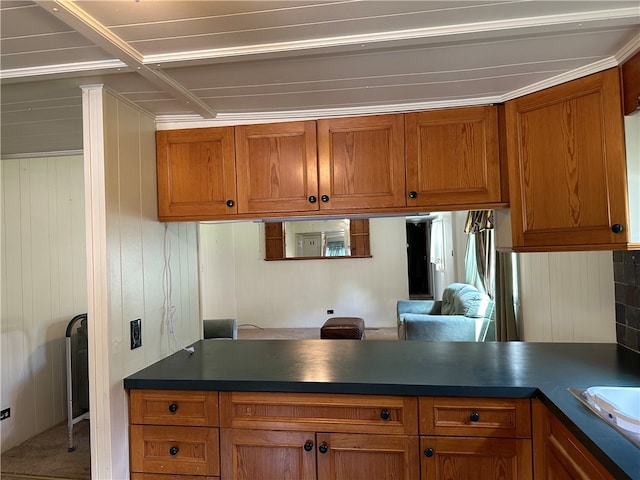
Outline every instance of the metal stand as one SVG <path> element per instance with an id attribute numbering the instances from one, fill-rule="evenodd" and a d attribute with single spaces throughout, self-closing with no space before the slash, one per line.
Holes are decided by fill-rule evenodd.
<path id="1" fill-rule="evenodd" d="M 75 316 L 69 323 L 66 330 L 66 359 L 67 381 L 68 413 L 68 451 L 71 452 L 75 450 L 73 439 L 73 427 L 76 423 L 89 418 L 89 410 L 86 411 L 74 418 L 73 398 L 74 372 L 72 366 L 72 334 L 73 328 L 77 321 L 82 321 L 77 330 L 83 329 L 86 334 L 87 327 L 87 314 L 81 314 Z M 76 366 L 76 383 L 78 379 L 78 366 Z M 78 334 L 78 343 L 82 343 Z M 86 380 L 88 386 L 88 374 Z M 86 344 L 82 347 L 86 349 Z M 86 343 L 86 335 L 84 337 Z"/>

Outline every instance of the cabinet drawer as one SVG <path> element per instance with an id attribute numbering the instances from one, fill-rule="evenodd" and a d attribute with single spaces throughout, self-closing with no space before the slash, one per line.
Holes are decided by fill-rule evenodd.
<path id="1" fill-rule="evenodd" d="M 464 398 L 452 397 L 421 397 L 419 401 L 420 415 L 420 433 L 428 435 L 471 436 L 494 437 L 531 438 L 531 411 L 529 399 Z"/>
<path id="2" fill-rule="evenodd" d="M 197 427 L 179 427 L 132 425 L 130 429 L 130 436 L 131 472 L 219 476 L 219 433 L 217 428 Z"/>
<path id="3" fill-rule="evenodd" d="M 134 390 L 130 390 L 130 423 L 135 424 L 158 425 L 203 426 L 218 426 L 218 393 L 206 391 L 152 390 Z"/>
<path id="4" fill-rule="evenodd" d="M 220 392 L 221 426 L 235 428 L 305 430 L 360 433 L 417 434 L 417 398 L 413 397 L 366 395 L 267 393 L 235 392 Z"/>

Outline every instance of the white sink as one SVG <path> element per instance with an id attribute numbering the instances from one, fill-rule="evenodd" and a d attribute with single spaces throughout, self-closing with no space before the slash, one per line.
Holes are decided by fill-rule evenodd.
<path id="1" fill-rule="evenodd" d="M 607 417 L 620 428 L 632 433 L 640 434 L 640 387 L 622 387 L 594 386 L 584 390 L 583 397 L 587 403 L 602 416 Z"/>

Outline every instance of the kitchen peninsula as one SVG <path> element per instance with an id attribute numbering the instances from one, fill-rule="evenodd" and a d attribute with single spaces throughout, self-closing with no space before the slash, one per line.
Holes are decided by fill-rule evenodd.
<path id="1" fill-rule="evenodd" d="M 195 353 L 180 351 L 124 379 L 124 386 L 130 393 L 132 479 L 145 478 L 145 459 L 140 458 L 145 433 L 164 446 L 176 440 L 166 433 L 172 427 L 161 427 L 164 437 L 155 439 L 152 424 L 176 425 L 164 410 L 177 414 L 183 407 L 191 423 L 182 423 L 183 434 L 214 432 L 207 468 L 190 464 L 186 472 L 173 461 L 182 454 L 172 445 L 168 461 L 156 458 L 151 464 L 156 473 L 200 475 L 235 479 L 237 451 L 263 434 L 285 433 L 300 442 L 298 458 L 317 448 L 320 454 L 310 453 L 313 471 L 322 479 L 324 453 L 354 439 L 349 423 L 369 442 L 400 442 L 398 449 L 404 449 L 405 478 L 425 478 L 431 456 L 439 457 L 438 445 L 480 441 L 469 436 L 490 437 L 500 445 L 515 445 L 512 466 L 520 478 L 531 478 L 540 454 L 536 447 L 542 423 L 534 416 L 544 408 L 550 412 L 604 468 L 611 478 L 640 480 L 640 449 L 592 413 L 568 392 L 568 388 L 598 385 L 640 386 L 640 355 L 615 344 L 474 343 L 319 340 L 203 340 L 194 344 Z M 460 415 L 449 406 L 470 405 L 471 417 L 460 424 Z M 198 401 L 207 406 L 202 425 L 195 421 Z M 328 425 L 334 412 L 345 416 Z M 307 414 L 315 408 L 322 418 L 311 418 Z M 533 478 L 544 478 L 536 470 Z M 182 398 L 186 403 L 184 407 L 177 406 Z M 176 402 L 164 402 L 174 395 Z M 318 427 L 309 433 L 310 425 Z"/>

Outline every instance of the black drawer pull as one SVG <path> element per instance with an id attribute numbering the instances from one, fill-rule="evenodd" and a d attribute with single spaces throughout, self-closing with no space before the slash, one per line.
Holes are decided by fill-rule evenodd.
<path id="1" fill-rule="evenodd" d="M 413 199 L 417 198 L 418 195 L 416 191 L 411 191 L 409 192 L 409 196 L 412 200 Z"/>
<path id="2" fill-rule="evenodd" d="M 311 195 L 312 196 L 309 196 L 308 200 L 310 203 L 314 203 L 318 200 L 317 199 L 315 196 Z"/>
<path id="3" fill-rule="evenodd" d="M 434 454 L 434 450 L 431 448 L 426 448 L 424 451 L 424 455 L 427 457 L 432 457 Z"/>
<path id="4" fill-rule="evenodd" d="M 325 195 L 322 195 L 321 197 L 321 201 L 325 203 L 329 201 L 329 196 Z"/>
<path id="5" fill-rule="evenodd" d="M 177 411 L 178 407 L 176 403 L 171 403 L 168 408 L 169 412 L 174 413 Z"/>
<path id="6" fill-rule="evenodd" d="M 469 417 L 470 421 L 473 422 L 477 422 L 480 420 L 480 416 L 478 412 L 472 412 Z"/>
<path id="7" fill-rule="evenodd" d="M 305 451 L 310 452 L 313 448 L 313 442 L 310 440 L 308 440 L 304 445 L 303 447 Z"/>
<path id="8" fill-rule="evenodd" d="M 385 409 L 381 411 L 380 415 L 381 419 L 386 420 L 388 420 L 390 417 L 390 411 L 386 409 Z"/>
<path id="9" fill-rule="evenodd" d="M 235 204 L 233 200 L 230 199 L 226 201 L 226 205 L 229 207 L 233 207 Z"/>
<path id="10" fill-rule="evenodd" d="M 173 456 L 177 455 L 179 450 L 178 447 L 174 446 L 169 449 L 169 453 L 172 457 Z"/>
<path id="11" fill-rule="evenodd" d="M 622 233 L 624 229 L 622 225 L 620 224 L 613 224 L 611 228 L 612 232 L 617 234 Z"/>
<path id="12" fill-rule="evenodd" d="M 324 442 L 319 446 L 319 449 L 320 453 L 324 454 L 327 453 L 328 449 L 328 445 Z"/>

